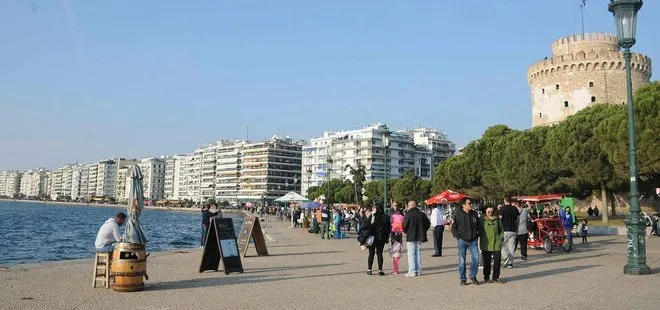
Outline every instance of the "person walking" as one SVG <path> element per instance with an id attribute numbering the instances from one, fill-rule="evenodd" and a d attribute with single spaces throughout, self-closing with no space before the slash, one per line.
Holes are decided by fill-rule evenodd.
<path id="1" fill-rule="evenodd" d="M 397 234 L 392 236 L 392 245 L 390 249 L 388 251 L 392 257 L 393 261 L 393 269 L 392 274 L 396 276 L 399 272 L 399 268 L 401 253 L 405 252 L 405 248 L 403 247 L 402 240 L 402 236 L 401 234 Z"/>
<path id="2" fill-rule="evenodd" d="M 511 205 L 511 198 L 508 197 L 503 200 L 505 204 L 502 208 L 500 213 L 504 234 L 501 253 L 504 260 L 503 265 L 508 268 L 513 268 L 513 263 L 518 227 L 519 212 L 518 212 L 517 208 Z"/>
<path id="3" fill-rule="evenodd" d="M 472 202 L 470 198 L 463 198 L 461 201 L 462 208 L 456 210 L 453 222 L 451 227 L 453 236 L 458 240 L 458 268 L 460 280 L 460 285 L 466 285 L 467 280 L 466 273 L 466 258 L 467 252 L 469 249 L 471 257 L 470 272 L 469 276 L 472 283 L 479 286 L 476 276 L 478 269 L 479 259 L 478 246 L 477 242 L 481 232 L 481 225 L 477 212 L 472 209 Z M 484 269 L 486 269 L 486 264 L 484 260 Z"/>
<path id="4" fill-rule="evenodd" d="M 392 244 L 394 241 L 396 236 L 402 237 L 403 231 L 403 223 L 405 218 L 403 213 L 402 210 L 398 209 L 394 209 L 393 213 L 391 216 L 391 221 L 392 227 L 391 234 Z"/>
<path id="5" fill-rule="evenodd" d="M 388 243 L 391 230 L 390 217 L 384 214 L 382 205 L 376 205 L 378 206 L 373 206 L 372 213 L 369 218 L 370 235 L 374 237 L 373 243 L 368 247 L 369 251 L 368 260 L 368 269 L 367 274 L 372 276 L 372 269 L 374 260 L 374 256 L 377 256 L 378 270 L 378 275 L 382 276 L 386 274 L 383 271 L 383 252 L 384 246 Z"/>
<path id="6" fill-rule="evenodd" d="M 438 204 L 437 207 L 432 210 L 430 222 L 433 229 L 433 235 L 434 245 L 435 251 L 432 257 L 442 257 L 442 248 L 445 220 L 444 216 L 445 214 L 445 208 L 443 204 Z"/>
<path id="7" fill-rule="evenodd" d="M 521 260 L 526 261 L 527 259 L 527 251 L 528 247 L 527 245 L 529 236 L 528 229 L 528 224 L 530 221 L 530 208 L 533 208 L 528 200 L 527 205 L 522 205 L 517 208 L 519 212 L 519 216 L 517 234 L 517 241 L 520 246 L 521 254 Z"/>
<path id="8" fill-rule="evenodd" d="M 589 243 L 588 242 L 587 239 L 588 231 L 587 220 L 585 219 L 582 220 L 581 231 L 582 243 L 585 244 Z"/>
<path id="9" fill-rule="evenodd" d="M 494 214 L 494 208 L 488 207 L 482 220 L 480 242 L 480 246 L 482 251 L 483 271 L 484 281 L 487 283 L 505 283 L 500 278 L 500 271 L 502 240 L 504 232 L 500 218 Z M 493 266 L 492 279 L 491 277 L 491 257 L 493 260 Z"/>
<path id="10" fill-rule="evenodd" d="M 427 242 L 427 232 L 430 226 L 430 221 L 426 215 L 418 209 L 415 201 L 408 201 L 408 210 L 404 217 L 403 230 L 406 235 L 406 246 L 408 254 L 408 273 L 405 275 L 409 277 L 420 276 L 421 274 L 421 246 L 423 242 Z"/>
<path id="11" fill-rule="evenodd" d="M 321 214 L 321 223 L 320 228 L 322 239 L 326 239 L 327 236 L 329 240 L 329 232 L 330 220 L 331 216 L 329 211 L 327 207 L 322 207 Z"/>

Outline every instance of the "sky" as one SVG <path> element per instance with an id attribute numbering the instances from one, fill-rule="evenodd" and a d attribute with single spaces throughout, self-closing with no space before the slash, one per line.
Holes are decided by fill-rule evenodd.
<path id="1" fill-rule="evenodd" d="M 528 66 L 551 54 L 551 42 L 561 37 L 581 33 L 580 0 L 515 1 L 347 0 L 320 1 L 298 0 L 157 0 L 147 1 L 0 0 L 0 169 L 56 168 L 68 163 L 91 162 L 113 157 L 140 158 L 191 152 L 197 147 L 225 139 L 264 140 L 275 135 L 303 139 L 321 136 L 324 131 L 350 129 L 380 122 L 398 130 L 422 126 L 441 129 L 460 147 L 481 136 L 486 128 L 501 123 L 520 130 L 531 127 L 530 94 L 526 78 Z M 659 60 L 660 2 L 646 0 L 638 18 L 636 51 Z M 586 32 L 616 32 L 606 0 L 586 1 L 584 21 Z"/>

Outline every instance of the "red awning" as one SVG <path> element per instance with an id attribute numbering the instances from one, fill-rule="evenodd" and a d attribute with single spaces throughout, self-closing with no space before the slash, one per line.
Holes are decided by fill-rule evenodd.
<path id="1" fill-rule="evenodd" d="M 425 201 L 428 205 L 457 202 L 464 198 L 470 198 L 467 195 L 450 190 L 447 190 L 443 192 L 433 197 L 432 197 Z"/>
<path id="2" fill-rule="evenodd" d="M 522 196 L 512 197 L 520 201 L 541 202 L 548 201 L 560 200 L 569 194 L 563 193 L 559 193 L 561 194 L 540 195 L 534 196 Z"/>

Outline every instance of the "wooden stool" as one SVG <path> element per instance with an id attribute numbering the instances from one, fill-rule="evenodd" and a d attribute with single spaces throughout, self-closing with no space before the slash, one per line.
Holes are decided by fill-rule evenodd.
<path id="1" fill-rule="evenodd" d="M 110 288 L 110 270 L 111 261 L 110 257 L 112 253 L 110 252 L 96 252 L 94 260 L 93 288 L 96 288 L 97 281 L 103 281 L 105 288 Z M 101 273 L 98 271 L 101 270 Z"/>

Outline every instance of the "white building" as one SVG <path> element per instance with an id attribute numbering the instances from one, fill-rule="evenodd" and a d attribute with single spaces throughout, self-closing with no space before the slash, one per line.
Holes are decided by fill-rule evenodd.
<path id="1" fill-rule="evenodd" d="M 306 193 L 308 188 L 314 186 L 320 186 L 329 179 L 351 179 L 350 167 L 355 168 L 359 163 L 365 166 L 366 172 L 366 180 L 382 180 L 385 176 L 385 149 L 383 141 L 383 134 L 385 130 L 385 125 L 379 123 L 359 129 L 336 132 L 325 132 L 322 137 L 310 139 L 302 150 L 302 193 Z M 391 133 L 389 147 L 387 153 L 387 172 L 388 178 L 400 178 L 409 170 L 424 179 L 432 179 L 434 167 L 442 160 L 452 156 L 454 152 L 454 144 L 448 141 L 447 136 L 432 129 L 421 128 L 410 131 L 396 131 Z"/>
<path id="2" fill-rule="evenodd" d="M 199 193 L 200 185 L 201 157 L 197 154 L 184 156 L 181 160 L 181 164 L 179 178 L 179 193 L 178 195 L 180 200 L 187 199 L 196 202 L 201 202 Z"/>
<path id="3" fill-rule="evenodd" d="M 143 192 L 145 199 L 152 200 L 152 201 L 163 200 L 165 196 L 165 182 L 166 160 L 163 158 L 147 158 L 141 160 L 139 164 L 140 169 L 143 175 Z M 130 171 L 128 176 L 130 178 Z"/>
<path id="4" fill-rule="evenodd" d="M 107 198 L 113 198 L 117 199 L 116 195 L 117 191 L 117 177 L 120 169 L 138 164 L 138 161 L 134 159 L 129 159 L 120 158 L 116 159 L 112 159 L 100 161 L 98 164 L 97 175 L 95 187 L 95 197 L 103 196 Z"/>
<path id="5" fill-rule="evenodd" d="M 31 170 L 24 172 L 21 178 L 20 187 L 20 194 L 24 195 L 25 197 L 36 198 L 46 194 L 47 184 L 48 180 L 47 176 L 47 172 L 44 168 L 40 168 L 35 170 Z"/>
<path id="6" fill-rule="evenodd" d="M 21 182 L 22 172 L 18 171 L 4 171 L 0 173 L 0 196 L 3 196 L 13 198 L 20 194 L 20 188 Z"/>
<path id="7" fill-rule="evenodd" d="M 182 183 L 182 178 L 181 174 L 182 170 L 182 163 L 184 159 L 187 155 L 183 154 L 178 154 L 173 156 L 165 158 L 165 176 L 164 195 L 164 199 L 171 200 L 179 200 L 179 193 Z"/>

